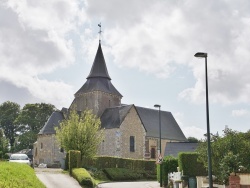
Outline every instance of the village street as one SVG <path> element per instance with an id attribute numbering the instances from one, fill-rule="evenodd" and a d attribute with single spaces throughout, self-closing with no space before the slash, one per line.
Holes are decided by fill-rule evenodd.
<path id="1" fill-rule="evenodd" d="M 77 181 L 73 178 L 68 175 L 69 174 L 64 174 L 62 173 L 62 169 L 43 168 L 42 168 L 35 168 L 36 175 L 41 182 L 47 187 L 45 188 L 81 188 L 81 187 Z"/>

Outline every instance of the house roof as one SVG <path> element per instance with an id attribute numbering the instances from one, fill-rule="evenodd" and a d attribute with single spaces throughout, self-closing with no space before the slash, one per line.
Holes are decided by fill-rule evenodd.
<path id="1" fill-rule="evenodd" d="M 122 97 L 122 96 L 118 91 L 113 85 L 111 82 L 111 79 L 108 73 L 107 67 L 105 61 L 100 42 L 98 48 L 92 67 L 90 73 L 87 78 L 87 80 L 83 86 L 77 91 L 75 95 L 76 95 L 79 93 L 85 93 L 95 91 L 101 91 L 112 94 Z"/>
<path id="2" fill-rule="evenodd" d="M 164 139 L 174 140 L 181 141 L 185 141 L 187 140 L 185 136 L 176 121 L 171 112 L 163 111 L 161 111 L 161 138 Z M 159 137 L 159 111 L 154 109 L 145 108 L 136 106 L 136 109 L 145 127 L 147 132 L 146 136 L 151 137 L 155 137 L 155 138 Z"/>
<path id="3" fill-rule="evenodd" d="M 59 126 L 60 122 L 65 119 L 64 118 L 64 117 L 62 112 L 56 111 L 55 112 L 54 111 L 48 120 L 45 124 L 43 128 L 42 128 L 38 134 L 54 134 L 56 133 L 54 128 Z"/>
<path id="4" fill-rule="evenodd" d="M 107 129 L 115 128 L 119 128 L 126 116 L 129 111 L 133 105 L 125 105 L 127 106 L 122 106 L 110 108 L 105 109 L 105 110 L 102 115 L 100 119 L 101 119 L 101 127 Z"/>
<path id="5" fill-rule="evenodd" d="M 198 146 L 198 143 L 184 142 L 170 142 L 166 144 L 165 152 L 164 156 L 170 156 L 177 157 L 179 152 L 194 152 Z"/>
<path id="6" fill-rule="evenodd" d="M 149 137 L 153 137 L 158 138 L 159 136 L 159 115 L 158 110 L 151 109 L 135 106 L 136 112 L 137 110 L 138 115 L 142 122 L 146 130 L 146 136 Z M 162 133 L 161 135 L 163 139 L 175 140 L 180 141 L 186 141 L 186 138 L 183 133 L 179 126 L 170 112 L 162 111 L 161 112 L 161 127 Z M 107 108 L 101 116 L 102 128 L 110 129 L 113 128 L 119 128 L 124 119 L 129 111 L 133 105 L 125 105 L 121 106 L 112 108 Z"/>

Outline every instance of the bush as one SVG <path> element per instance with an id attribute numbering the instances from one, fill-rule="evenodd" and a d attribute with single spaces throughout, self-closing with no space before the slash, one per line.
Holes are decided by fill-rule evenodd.
<path id="1" fill-rule="evenodd" d="M 176 172 L 177 171 L 178 163 L 178 159 L 171 156 L 167 156 L 163 159 L 162 166 L 162 179 L 163 185 L 168 185 L 168 174 L 172 172 Z M 157 180 L 160 181 L 160 165 L 157 165 Z"/>
<path id="2" fill-rule="evenodd" d="M 78 181 L 80 185 L 88 187 L 92 187 L 90 188 L 94 187 L 95 183 L 94 185 L 94 181 L 89 173 L 86 169 L 82 168 L 75 168 L 73 169 L 72 170 L 72 176 Z"/>
<path id="3" fill-rule="evenodd" d="M 72 169 L 75 168 L 79 168 L 81 165 L 81 155 L 80 151 L 72 150 L 70 150 L 69 153 L 69 171 L 71 176 L 72 174 Z"/>
<path id="4" fill-rule="evenodd" d="M 98 169 L 111 168 L 124 168 L 133 170 L 137 170 L 150 171 L 150 174 L 156 174 L 156 169 L 155 160 L 146 160 L 128 159 L 115 157 L 99 156 L 101 157 L 96 157 L 92 159 L 83 158 L 83 167 L 93 167 Z"/>
<path id="5" fill-rule="evenodd" d="M 197 153 L 193 152 L 181 152 L 183 153 L 179 153 L 178 158 L 178 162 L 180 170 L 181 171 L 183 171 L 183 175 L 186 175 L 190 177 L 201 176 L 206 176 L 207 174 L 207 172 L 203 164 L 202 163 L 197 161 L 198 155 Z"/>
<path id="6" fill-rule="evenodd" d="M 136 172 L 129 169 L 121 168 L 105 168 L 104 171 L 109 179 L 113 180 L 114 181 L 122 181 L 126 180 L 124 181 L 131 180 L 137 180 L 142 178 L 142 174 L 138 173 L 136 173 Z"/>

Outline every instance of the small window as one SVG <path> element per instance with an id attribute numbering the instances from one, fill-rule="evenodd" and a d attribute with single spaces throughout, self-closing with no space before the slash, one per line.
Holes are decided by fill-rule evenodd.
<path id="1" fill-rule="evenodd" d="M 134 136 L 130 136 L 130 152 L 135 152 L 135 137 Z"/>
<path id="2" fill-rule="evenodd" d="M 41 149 L 43 149 L 43 143 L 41 143 Z"/>

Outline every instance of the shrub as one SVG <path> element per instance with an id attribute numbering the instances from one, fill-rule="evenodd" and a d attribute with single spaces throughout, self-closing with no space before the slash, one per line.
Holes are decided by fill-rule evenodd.
<path id="1" fill-rule="evenodd" d="M 94 182 L 91 176 L 87 170 L 83 168 L 75 168 L 73 169 L 72 170 L 72 176 L 78 181 L 80 185 L 87 187 L 92 187 L 90 188 L 94 187 Z"/>
<path id="2" fill-rule="evenodd" d="M 140 179 L 142 178 L 142 174 L 138 173 L 136 173 L 136 172 L 129 169 L 121 168 L 105 168 L 104 171 L 109 179 L 113 180 L 113 181 L 136 180 Z"/>
<path id="3" fill-rule="evenodd" d="M 167 185 L 168 183 L 168 174 L 172 172 L 176 172 L 177 171 L 178 163 L 178 159 L 171 156 L 167 156 L 163 159 L 162 166 L 162 181 L 164 185 Z M 160 165 L 157 165 L 157 180 L 160 181 Z"/>
<path id="4" fill-rule="evenodd" d="M 79 168 L 81 164 L 81 155 L 80 151 L 72 150 L 70 150 L 69 153 L 69 167 L 70 175 L 72 175 L 72 169 L 75 168 Z"/>
<path id="5" fill-rule="evenodd" d="M 183 153 L 179 153 L 178 158 L 178 162 L 180 170 L 181 171 L 183 171 L 183 175 L 186 175 L 190 177 L 201 176 L 206 176 L 207 174 L 207 172 L 203 164 L 202 163 L 197 161 L 198 155 L 197 153 L 193 152 L 181 152 Z"/>

